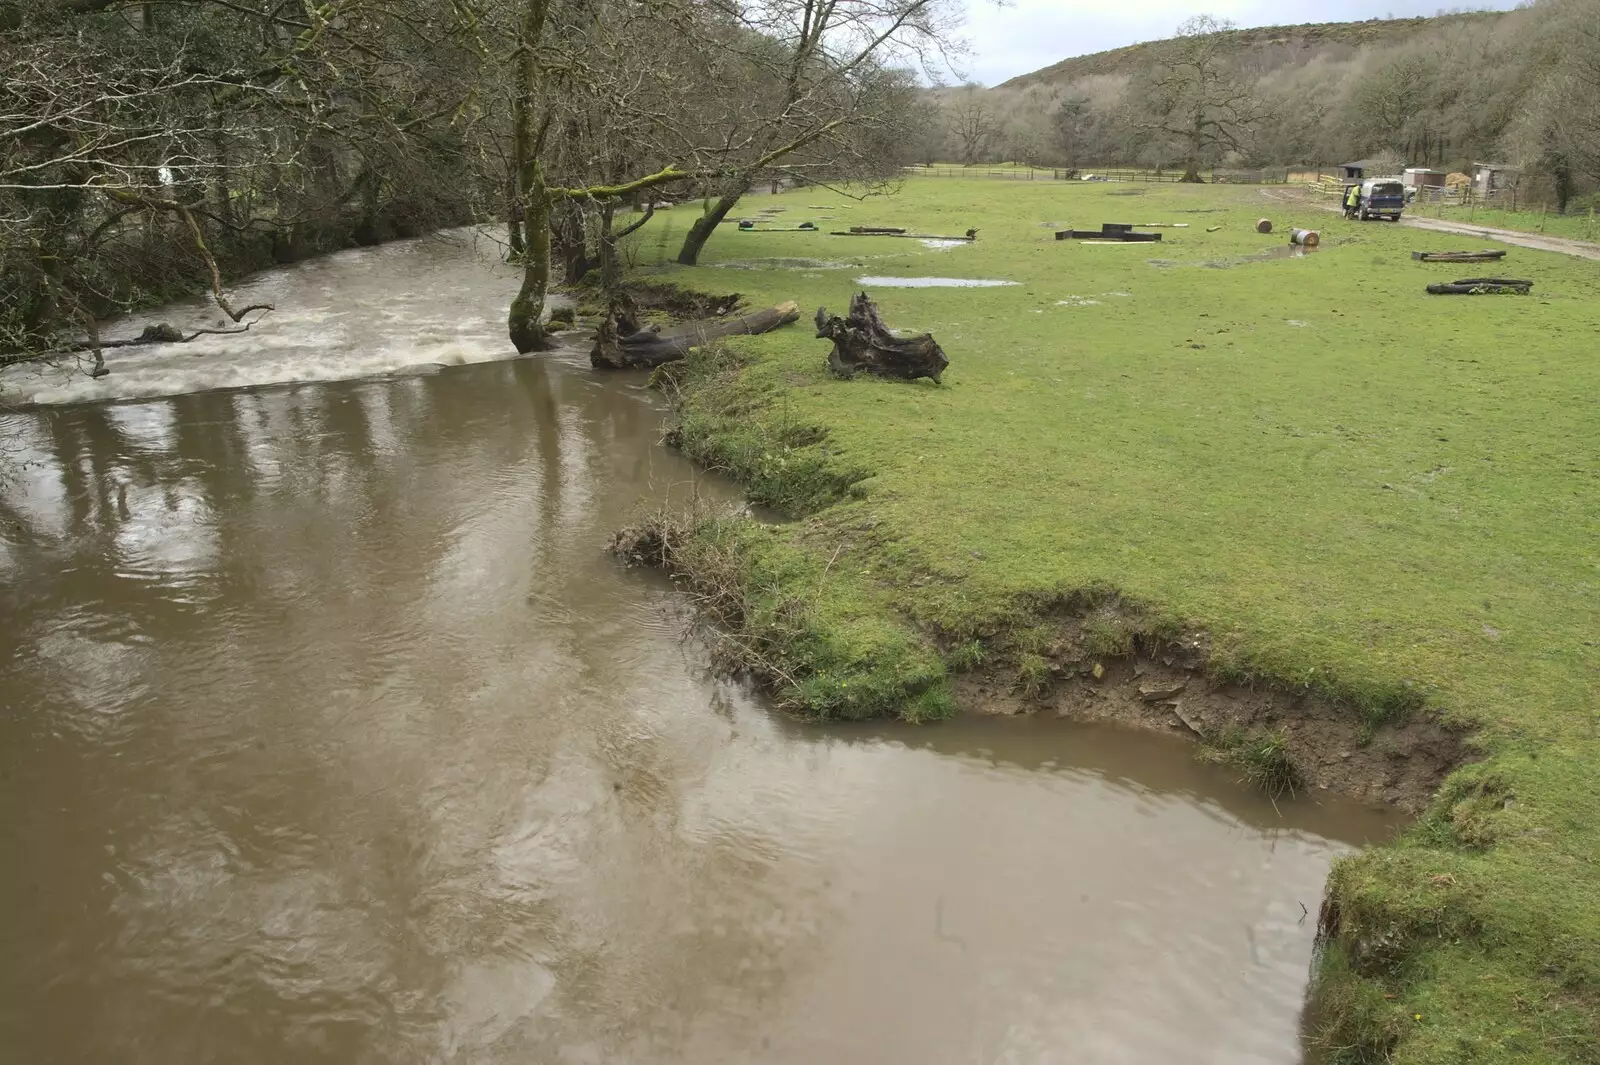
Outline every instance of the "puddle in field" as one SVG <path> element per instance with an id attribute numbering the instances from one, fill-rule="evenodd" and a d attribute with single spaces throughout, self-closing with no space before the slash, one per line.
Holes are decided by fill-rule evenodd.
<path id="1" fill-rule="evenodd" d="M 1205 261 L 1199 264 L 1203 267 L 1213 269 L 1225 269 L 1245 263 L 1262 262 L 1304 257 L 1310 252 L 1315 252 L 1315 248 L 1296 245 L 1280 245 L 1261 252 L 1226 259 Z"/>
<path id="2" fill-rule="evenodd" d="M 815 270 L 854 269 L 859 268 L 861 264 L 857 262 L 796 257 L 772 257 L 731 260 L 709 264 L 721 268 L 741 270 Z"/>
<path id="3" fill-rule="evenodd" d="M 1056 301 L 1056 306 L 1069 306 L 1074 307 L 1095 306 L 1101 304 L 1099 300 L 1081 296 L 1072 295 L 1060 300 Z"/>
<path id="4" fill-rule="evenodd" d="M 939 250 L 963 246 L 971 242 L 963 239 L 947 238 L 928 238 L 920 240 L 922 245 L 931 249 Z"/>
<path id="5" fill-rule="evenodd" d="M 973 279 L 938 277 L 905 277 L 866 276 L 855 279 L 858 285 L 883 288 L 932 288 L 939 287 L 962 288 L 980 288 L 1014 286 L 1020 284 L 1016 281 L 988 279 Z"/>
<path id="6" fill-rule="evenodd" d="M 1146 261 L 1149 265 L 1162 269 L 1167 269 L 1182 266 L 1196 266 L 1208 269 L 1226 269 L 1248 263 L 1303 258 L 1309 253 L 1315 252 L 1317 248 L 1294 245 L 1280 245 L 1260 252 L 1223 259 L 1206 260 L 1192 263 L 1188 263 L 1167 259 L 1151 259 Z"/>

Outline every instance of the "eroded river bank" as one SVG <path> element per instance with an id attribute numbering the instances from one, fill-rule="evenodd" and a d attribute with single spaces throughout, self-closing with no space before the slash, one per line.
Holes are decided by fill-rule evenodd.
<path id="1" fill-rule="evenodd" d="M 0 1037 L 19 1062 L 262 1062 L 1293 1062 L 1321 886 L 1332 858 L 1393 829 L 1385 813 L 1329 798 L 1271 806 L 1176 740 L 1045 719 L 963 720 L 929 728 L 804 726 L 708 674 L 667 583 L 608 558 L 606 536 L 649 503 L 735 494 L 658 445 L 663 414 L 637 377 L 593 376 L 581 355 L 500 362 L 507 281 L 466 245 L 428 241 L 350 252 L 257 279 L 281 309 L 248 336 L 133 355 L 83 398 L 146 397 L 1 416 L 0 543 L 0 848 L 5 929 Z"/>

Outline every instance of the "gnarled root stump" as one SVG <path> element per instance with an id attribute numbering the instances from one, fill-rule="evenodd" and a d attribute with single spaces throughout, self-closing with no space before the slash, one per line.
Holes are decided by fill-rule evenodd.
<path id="1" fill-rule="evenodd" d="M 912 380 L 926 376 L 938 383 L 949 362 L 945 354 L 930 334 L 899 338 L 883 323 L 876 305 L 863 291 L 852 298 L 847 318 L 828 316 L 825 308 L 819 308 L 816 315 L 817 338 L 831 339 L 834 345 L 828 359 L 831 370 L 840 377 L 849 378 L 859 371 Z"/>
<path id="2" fill-rule="evenodd" d="M 647 369 L 684 358 L 690 350 L 711 340 L 734 335 L 760 334 L 797 321 L 800 315 L 797 304 L 792 301 L 732 319 L 702 321 L 677 327 L 665 335 L 655 328 L 620 334 L 613 318 L 602 324 L 591 352 L 591 363 L 597 369 Z"/>

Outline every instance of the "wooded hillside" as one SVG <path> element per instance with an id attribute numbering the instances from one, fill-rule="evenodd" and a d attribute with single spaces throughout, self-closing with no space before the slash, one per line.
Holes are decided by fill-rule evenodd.
<path id="1" fill-rule="evenodd" d="M 1331 166 L 1347 160 L 1378 157 L 1393 168 L 1409 165 L 1461 171 L 1478 161 L 1519 167 L 1521 194 L 1566 210 L 1600 186 L 1600 26 L 1593 0 L 1537 0 L 1515 12 L 1450 14 L 1431 18 L 1242 29 L 1202 14 L 1187 21 L 1168 39 L 1068 59 L 987 90 L 970 84 L 935 91 L 941 120 L 920 147 L 923 161 L 1013 162 L 1056 167 L 1096 168 L 1123 165 L 1176 170 L 1194 179 L 1208 167 Z"/>
<path id="2" fill-rule="evenodd" d="M 1223 49 L 1234 58 L 1270 66 L 1299 65 L 1324 57 L 1346 54 L 1363 48 L 1376 49 L 1401 46 L 1445 28 L 1470 25 L 1491 28 L 1510 13 L 1496 12 L 1470 12 L 1428 17 L 1275 26 L 1230 30 L 1221 34 Z M 1109 75 L 1131 75 L 1159 60 L 1164 41 L 1154 41 L 1068 58 L 1051 65 L 1011 79 L 996 87 L 1003 89 L 1023 89 L 1035 86 L 1068 85 L 1081 78 Z"/>

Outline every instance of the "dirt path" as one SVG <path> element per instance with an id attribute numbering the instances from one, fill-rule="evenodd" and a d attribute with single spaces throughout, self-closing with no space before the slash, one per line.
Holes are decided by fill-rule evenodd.
<path id="1" fill-rule="evenodd" d="M 1422 217 L 1403 217 L 1400 224 L 1415 228 L 1491 240 L 1526 248 L 1555 252 L 1600 261 L 1600 244 L 1573 239 Z M 1259 191 L 1265 199 L 1278 202 L 1308 202 L 1308 197 L 1298 190 L 1264 188 Z M 1317 204 L 1324 210 L 1337 212 L 1341 209 L 1337 205 Z"/>
<path id="2" fill-rule="evenodd" d="M 1546 235 L 1479 226 L 1470 224 L 1422 217 L 1404 217 L 1400 223 L 1410 227 L 1483 238 L 1522 247 L 1561 253 L 1594 260 L 1600 260 L 1600 244 Z"/>

